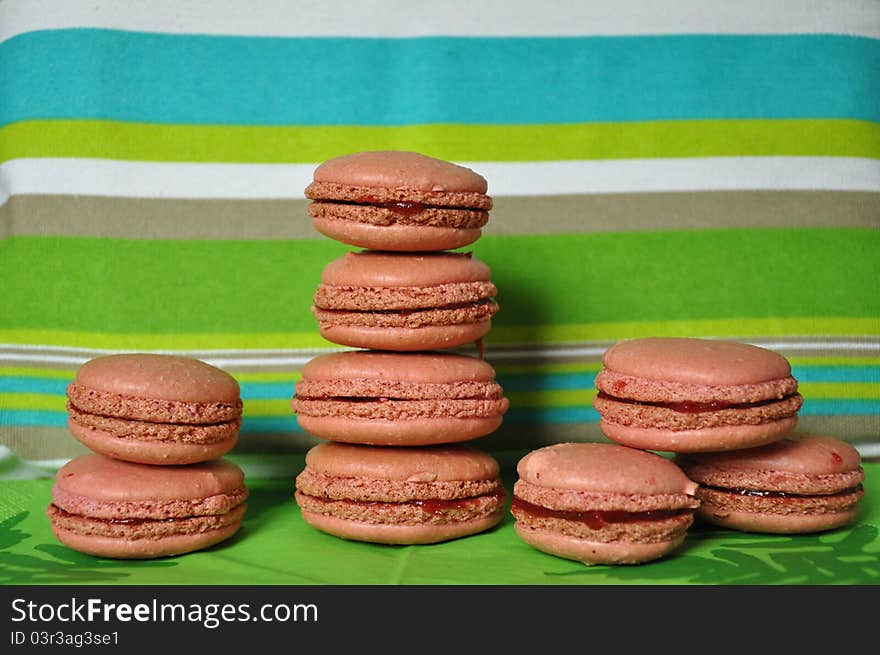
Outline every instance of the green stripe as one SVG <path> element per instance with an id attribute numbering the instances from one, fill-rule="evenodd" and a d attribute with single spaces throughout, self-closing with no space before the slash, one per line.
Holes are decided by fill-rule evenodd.
<path id="1" fill-rule="evenodd" d="M 798 229 L 794 228 L 606 233 L 484 237 L 474 245 L 474 254 L 491 266 L 501 308 L 488 340 L 495 343 L 530 343 L 597 340 L 657 333 L 758 336 L 880 334 L 880 296 L 875 285 L 880 277 L 880 231 L 869 229 Z M 309 305 L 324 265 L 348 249 L 328 239 L 305 241 L 166 241 L 44 237 L 14 237 L 0 242 L 0 277 L 4 282 L 4 306 L 14 311 L 0 312 L 0 336 L 4 342 L 121 348 L 308 348 L 329 346 L 320 337 Z"/>
<path id="2" fill-rule="evenodd" d="M 460 161 L 538 161 L 628 158 L 785 155 L 843 156 L 880 158 L 880 124 L 858 120 L 836 119 L 734 119 L 519 125 L 487 125 L 436 124 L 401 126 L 247 126 L 169 125 L 91 120 L 39 120 L 18 122 L 0 128 L 0 162 L 17 158 L 76 157 L 178 162 L 311 163 L 352 151 L 390 148 L 423 151 L 442 158 Z"/>

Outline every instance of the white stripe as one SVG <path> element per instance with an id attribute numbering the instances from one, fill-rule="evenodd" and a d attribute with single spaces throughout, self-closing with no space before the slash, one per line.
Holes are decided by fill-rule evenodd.
<path id="1" fill-rule="evenodd" d="M 301 366 L 317 355 L 350 349 L 342 348 L 261 351 L 257 350 L 163 350 L 151 351 L 196 358 L 219 367 L 249 366 L 254 367 Z M 109 349 L 69 348 L 28 344 L 0 344 L 0 365 L 8 365 L 18 362 L 24 362 L 72 366 L 77 367 L 94 357 L 130 351 Z M 492 361 L 519 360 L 524 358 L 559 359 L 586 358 L 598 359 L 613 342 L 600 341 L 571 344 L 545 345 L 532 348 L 493 346 L 490 357 Z M 880 340 L 844 340 L 790 341 L 769 339 L 760 341 L 743 340 L 758 346 L 779 352 L 850 351 L 872 354 L 880 353 Z"/>
<path id="2" fill-rule="evenodd" d="M 880 160 L 848 157 L 767 157 L 663 158 L 511 163 L 505 162 L 462 162 L 490 180 L 489 193 L 497 197 L 569 194 L 723 190 L 815 190 L 880 191 Z M 0 205 L 11 195 L 37 194 L 161 198 L 276 199 L 301 199 L 317 164 L 266 164 L 166 163 L 67 158 L 57 159 L 43 158 L 10 160 L 0 165 Z"/>
<path id="3" fill-rule="evenodd" d="M 616 0 L 610 6 L 607 0 L 543 0 L 539 6 L 529 0 L 448 0 L 439 4 L 404 0 L 361 0 L 344 2 L 329 0 L 258 0 L 250 2 L 235 0 L 10 0 L 0 3 L 0 41 L 34 30 L 90 27 L 157 32 L 277 36 L 330 36 L 409 37 L 430 35 L 507 36 L 632 35 L 694 33 L 745 34 L 789 33 L 837 33 L 880 38 L 880 4 L 873 0 L 677 0 L 673 3 L 654 0 Z"/>

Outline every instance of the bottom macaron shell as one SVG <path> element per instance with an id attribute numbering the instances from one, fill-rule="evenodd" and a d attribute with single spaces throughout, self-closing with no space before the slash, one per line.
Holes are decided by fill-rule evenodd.
<path id="1" fill-rule="evenodd" d="M 302 517 L 311 526 L 323 532 L 344 539 L 393 545 L 412 545 L 438 543 L 483 532 L 500 523 L 504 512 L 500 510 L 484 517 L 441 524 L 389 524 L 371 523 L 340 518 L 335 516 L 301 510 Z"/>
<path id="2" fill-rule="evenodd" d="M 621 445 L 646 450 L 654 450 L 680 453 L 695 452 L 711 452 L 749 448 L 768 444 L 784 438 L 794 430 L 797 424 L 797 417 L 793 416 L 767 423 L 756 425 L 736 425 L 677 431 L 665 429 L 632 427 L 600 420 L 600 429 L 607 438 Z"/>
<path id="3" fill-rule="evenodd" d="M 415 328 L 373 327 L 350 325 L 321 325 L 319 331 L 324 338 L 333 343 L 358 348 L 411 352 L 448 349 L 477 341 L 487 334 L 491 327 L 491 319 L 472 323 L 448 325 L 432 325 Z"/>
<path id="4" fill-rule="evenodd" d="M 322 234 L 337 241 L 363 248 L 384 251 L 439 251 L 450 250 L 468 245 L 476 241 L 481 235 L 481 228 L 460 228 L 420 225 L 378 225 L 334 218 L 313 218 L 313 223 L 316 230 Z"/>
<path id="5" fill-rule="evenodd" d="M 734 511 L 718 507 L 704 501 L 694 514 L 699 518 L 714 525 L 745 532 L 776 534 L 798 534 L 820 532 L 835 529 L 852 523 L 858 514 L 858 508 L 837 512 L 795 513 L 768 513 Z"/>
<path id="6" fill-rule="evenodd" d="M 118 437 L 106 431 L 84 426 L 69 420 L 68 425 L 71 433 L 78 441 L 94 452 L 113 458 L 141 464 L 164 465 L 185 465 L 217 459 L 228 452 L 236 445 L 238 438 L 237 432 L 232 437 L 210 444 L 188 443 L 166 440 L 148 440 Z"/>
<path id="7" fill-rule="evenodd" d="M 514 526 L 516 532 L 523 541 L 538 550 L 558 557 L 579 561 L 586 565 L 606 564 L 615 565 L 638 564 L 661 558 L 678 548 L 684 542 L 685 534 L 670 541 L 643 543 L 621 541 L 607 542 L 592 541 L 562 534 L 551 531 L 532 528 L 517 522 Z"/>
<path id="8" fill-rule="evenodd" d="M 421 446 L 468 441 L 487 435 L 497 429 L 502 424 L 502 416 L 461 418 L 450 417 L 422 418 L 410 420 L 363 419 L 331 416 L 319 417 L 300 414 L 296 418 L 302 429 L 312 435 L 331 441 L 372 445 L 401 446 Z"/>
<path id="9" fill-rule="evenodd" d="M 118 559 L 150 559 L 188 553 L 209 548 L 233 536 L 241 528 L 241 521 L 213 530 L 188 534 L 170 535 L 154 538 L 127 539 L 118 537 L 90 534 L 81 534 L 55 525 L 51 526 L 56 538 L 63 544 L 79 552 L 95 556 Z"/>

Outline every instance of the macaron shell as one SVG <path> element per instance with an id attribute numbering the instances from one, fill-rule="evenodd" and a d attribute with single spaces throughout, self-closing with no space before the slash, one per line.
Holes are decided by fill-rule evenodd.
<path id="1" fill-rule="evenodd" d="M 314 182 L 333 183 L 356 186 L 388 188 L 408 188 L 426 191 L 460 191 L 486 193 L 488 186 L 485 178 L 468 168 L 447 161 L 411 151 L 386 150 L 357 152 L 326 160 L 314 170 Z"/>
<path id="2" fill-rule="evenodd" d="M 639 449 L 683 453 L 733 450 L 761 446 L 785 438 L 797 427 L 797 415 L 775 421 L 754 425 L 733 425 L 687 430 L 676 430 L 634 427 L 613 423 L 601 418 L 599 426 L 603 434 L 609 439 L 621 445 Z"/>
<path id="3" fill-rule="evenodd" d="M 407 525 L 403 524 L 399 525 L 348 520 L 329 515 L 301 510 L 302 518 L 311 526 L 325 533 L 342 538 L 352 540 L 395 545 L 424 544 L 432 544 L 472 535 L 488 530 L 500 523 L 504 513 L 500 511 L 478 519 L 442 524 L 431 523 Z"/>
<path id="4" fill-rule="evenodd" d="M 485 336 L 491 328 L 491 319 L 481 321 L 457 324 L 427 325 L 416 328 L 372 327 L 356 325 L 337 325 L 326 323 L 319 325 L 319 331 L 322 337 L 335 344 L 358 348 L 411 352 L 452 348 L 475 342 Z"/>
<path id="5" fill-rule="evenodd" d="M 368 448 L 338 443 L 324 443 L 313 447 L 307 453 L 305 459 L 306 467 L 325 475 L 347 478 L 375 478 L 411 482 L 467 481 L 494 480 L 499 476 L 499 464 L 488 453 L 466 446 L 401 449 L 380 447 Z"/>
<path id="6" fill-rule="evenodd" d="M 92 391 L 119 394 L 124 396 L 195 403 L 237 403 L 240 399 L 240 389 L 237 381 L 225 371 L 196 359 L 170 355 L 146 353 L 132 353 L 101 356 L 84 363 L 77 371 L 74 382 Z"/>
<path id="7" fill-rule="evenodd" d="M 739 342 L 707 339 L 681 338 L 646 338 L 621 341 L 607 350 L 603 357 L 603 366 L 618 373 L 644 378 L 710 386 L 748 384 L 788 377 L 792 373 L 787 359 L 774 351 Z"/>
<path id="8" fill-rule="evenodd" d="M 478 240 L 482 234 L 481 228 L 462 228 L 396 224 L 388 225 L 375 225 L 345 220 L 322 218 L 314 218 L 313 223 L 315 229 L 323 235 L 342 243 L 362 248 L 399 252 L 436 251 L 457 249 L 471 244 Z"/>
<path id="9" fill-rule="evenodd" d="M 349 351 L 316 356 L 304 365 L 301 372 L 303 379 L 328 381 L 350 379 L 373 379 L 409 383 L 429 383 L 442 384 L 466 381 L 489 382 L 495 380 L 496 374 L 494 368 L 485 360 L 461 354 L 441 352 L 433 353 L 428 352 L 410 353 L 367 351 Z"/>
<path id="10" fill-rule="evenodd" d="M 463 442 L 485 436 L 496 430 L 502 424 L 502 416 L 465 418 L 447 417 L 423 418 L 408 420 L 362 419 L 340 416 L 309 416 L 298 413 L 296 420 L 304 431 L 314 436 L 331 441 L 355 444 L 394 446 L 419 446 Z"/>
<path id="11" fill-rule="evenodd" d="M 607 542 L 592 541 L 570 536 L 547 530 L 539 530 L 527 527 L 518 522 L 514 526 L 515 531 L 523 541 L 536 549 L 551 555 L 581 562 L 586 565 L 594 565 L 598 564 L 617 565 L 639 564 L 661 558 L 675 550 L 684 542 L 685 534 L 671 541 L 640 543 L 623 541 Z"/>
<path id="12" fill-rule="evenodd" d="M 703 503 L 696 513 L 699 518 L 710 523 L 718 526 L 745 532 L 776 534 L 802 534 L 826 531 L 849 525 L 858 517 L 859 507 L 839 512 L 793 513 L 787 514 L 768 512 L 755 512 L 735 511 L 717 507 L 710 503 Z"/>
<path id="13" fill-rule="evenodd" d="M 372 251 L 348 253 L 326 265 L 322 271 L 321 282 L 328 285 L 364 287 L 421 287 L 463 282 L 490 281 L 491 270 L 484 262 L 465 253 L 395 253 Z"/>
<path id="14" fill-rule="evenodd" d="M 94 452 L 109 457 L 136 463 L 158 465 L 185 465 L 217 459 L 229 452 L 238 442 L 238 431 L 228 438 L 212 443 L 198 443 L 175 441 L 150 440 L 134 438 L 121 438 L 111 432 L 81 425 L 69 419 L 68 426 L 71 434 L 81 443 Z"/>
<path id="15" fill-rule="evenodd" d="M 128 462 L 95 454 L 87 454 L 74 459 L 63 466 L 56 474 L 55 487 L 68 494 L 92 500 L 97 503 L 125 503 L 140 502 L 159 503 L 167 501 L 196 500 L 237 491 L 244 486 L 244 475 L 240 468 L 230 461 L 222 459 L 184 466 L 158 467 Z"/>
<path id="16" fill-rule="evenodd" d="M 676 464 L 658 455 L 614 444 L 590 443 L 560 443 L 531 451 L 518 462 L 517 469 L 520 479 L 537 486 L 554 489 L 595 493 L 652 495 L 669 494 L 692 494 L 697 487 Z"/>
<path id="17" fill-rule="evenodd" d="M 52 532 L 61 543 L 79 552 L 99 557 L 122 559 L 149 559 L 183 554 L 205 549 L 220 543 L 230 538 L 241 528 L 241 521 L 215 530 L 199 533 L 172 535 L 154 539 L 128 539 L 90 534 L 82 534 L 52 525 Z"/>

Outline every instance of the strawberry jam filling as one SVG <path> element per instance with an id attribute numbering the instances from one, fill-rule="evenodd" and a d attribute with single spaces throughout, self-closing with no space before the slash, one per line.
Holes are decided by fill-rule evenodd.
<path id="1" fill-rule="evenodd" d="M 774 498 L 805 498 L 821 496 L 827 498 L 838 496 L 845 496 L 861 492 L 864 486 L 860 485 L 833 493 L 825 494 L 799 494 L 790 492 L 761 490 L 740 488 L 726 488 L 707 485 L 700 486 L 716 492 L 742 496 Z"/>
<path id="2" fill-rule="evenodd" d="M 683 413 L 695 413 L 724 410 L 732 408 L 745 409 L 764 406 L 780 402 L 791 398 L 794 394 L 780 398 L 775 398 L 761 401 L 746 403 L 732 403 L 718 400 L 707 402 L 686 401 L 672 402 L 664 402 L 642 401 L 632 399 L 616 397 L 599 391 L 598 398 L 621 403 L 660 407 Z"/>
<path id="3" fill-rule="evenodd" d="M 417 499 L 397 502 L 381 501 L 366 501 L 347 499 L 331 499 L 314 496 L 310 496 L 321 503 L 342 503 L 350 505 L 373 508 L 380 511 L 385 508 L 393 508 L 404 504 L 418 507 L 427 513 L 436 515 L 458 510 L 471 510 L 476 508 L 480 502 L 486 499 L 494 499 L 499 502 L 504 501 L 505 495 L 504 487 L 498 487 L 495 491 L 481 496 L 453 499 Z"/>
<path id="4" fill-rule="evenodd" d="M 593 510 L 585 511 L 555 510 L 530 503 L 514 495 L 511 505 L 511 510 L 537 518 L 561 519 L 585 523 L 590 529 L 599 529 L 609 524 L 618 523 L 628 523 L 652 521 L 660 521 L 683 515 L 689 514 L 694 510 L 688 509 L 656 510 L 637 512 L 614 510 Z"/>

